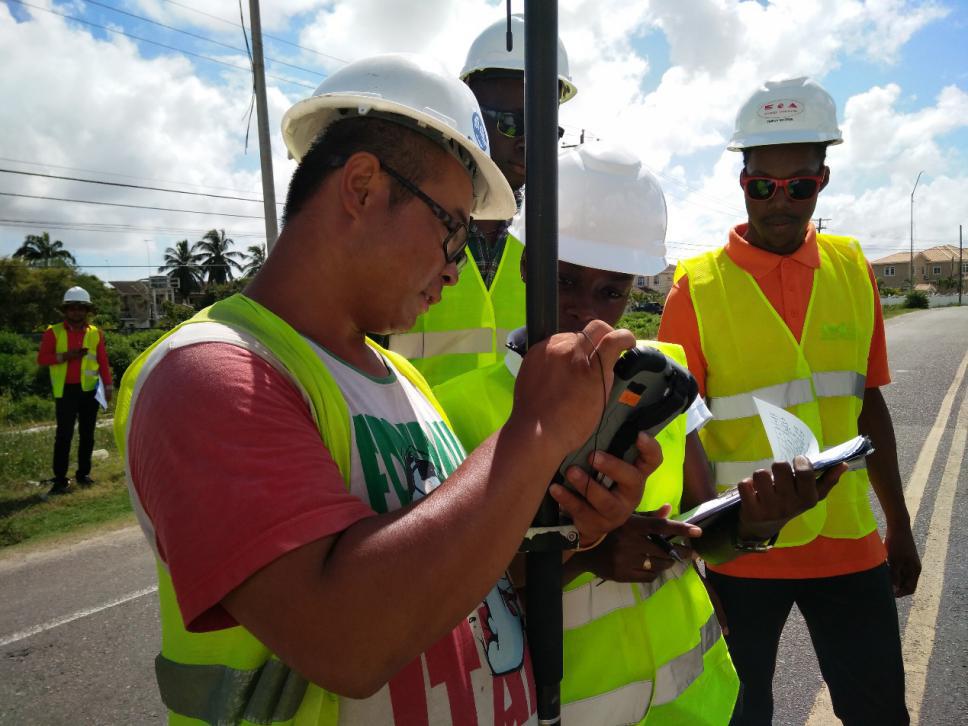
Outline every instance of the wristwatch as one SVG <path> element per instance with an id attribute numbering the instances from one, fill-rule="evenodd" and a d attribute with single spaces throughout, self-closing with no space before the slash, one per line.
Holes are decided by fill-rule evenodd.
<path id="1" fill-rule="evenodd" d="M 770 550 L 775 544 L 778 538 L 779 532 L 766 539 L 748 538 L 740 538 L 737 526 L 733 533 L 733 545 L 736 550 L 748 553 L 761 553 Z"/>

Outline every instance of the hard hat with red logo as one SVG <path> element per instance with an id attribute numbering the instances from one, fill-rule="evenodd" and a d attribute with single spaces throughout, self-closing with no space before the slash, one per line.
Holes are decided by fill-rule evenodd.
<path id="1" fill-rule="evenodd" d="M 768 81 L 753 93 L 741 108 L 736 118 L 735 129 L 727 148 L 733 152 L 759 146 L 800 143 L 821 143 L 831 145 L 843 143 L 842 135 L 837 123 L 836 106 L 830 94 L 814 81 L 804 77 L 779 81 Z"/>
<path id="2" fill-rule="evenodd" d="M 470 214 L 477 219 L 508 219 L 517 211 L 514 196 L 501 171 L 489 156 L 489 140 L 477 100 L 467 86 L 454 77 L 437 60 L 413 54 L 387 54 L 354 61 L 328 76 L 310 97 L 299 101 L 288 110 L 282 120 L 283 137 L 292 158 L 300 161 L 317 137 L 330 125 L 345 118 L 370 116 L 399 123 L 433 139 L 462 163 L 471 174 L 474 193 L 474 205 Z"/>
<path id="3" fill-rule="evenodd" d="M 510 72 L 516 74 L 524 72 L 525 66 L 524 44 L 525 30 L 525 21 L 523 15 L 515 14 L 506 19 L 501 19 L 484 29 L 471 44 L 460 78 L 465 81 L 473 74 L 478 73 Z M 564 103 L 576 95 L 577 89 L 571 79 L 567 51 L 559 38 L 557 44 L 557 65 L 559 77 L 559 103 Z M 507 33 L 510 29 L 512 36 L 512 46 L 510 52 L 507 47 Z"/>
<path id="4" fill-rule="evenodd" d="M 635 154 L 621 147 L 590 142 L 559 154 L 558 174 L 559 214 L 558 221 L 559 259 L 576 265 L 634 275 L 654 275 L 666 268 L 665 243 L 667 212 L 664 196 L 658 181 Z M 521 212 L 512 222 L 511 233 L 526 244 L 525 223 L 527 196 Z"/>

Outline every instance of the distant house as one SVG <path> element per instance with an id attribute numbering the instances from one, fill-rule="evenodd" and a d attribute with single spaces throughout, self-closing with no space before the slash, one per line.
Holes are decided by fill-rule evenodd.
<path id="1" fill-rule="evenodd" d="M 637 276 L 634 283 L 636 287 L 642 290 L 646 290 L 657 291 L 663 295 L 667 295 L 673 284 L 673 279 L 676 266 L 670 263 L 665 269 L 655 275 L 647 276 Z"/>
<path id="2" fill-rule="evenodd" d="M 162 303 L 167 300 L 174 303 L 178 281 L 164 276 L 154 276 L 134 281 L 111 281 L 110 283 L 119 294 L 121 308 L 119 317 L 122 329 L 144 329 L 154 327 L 162 315 Z"/>
<path id="3" fill-rule="evenodd" d="M 957 280 L 959 273 L 959 248 L 953 245 L 941 245 L 914 252 L 914 282 L 917 289 L 933 291 L 939 280 L 952 279 Z M 907 287 L 911 278 L 910 270 L 911 264 L 911 252 L 900 252 L 872 261 L 871 265 L 879 286 L 886 287 Z M 961 263 L 960 276 L 968 280 L 968 255 Z"/>

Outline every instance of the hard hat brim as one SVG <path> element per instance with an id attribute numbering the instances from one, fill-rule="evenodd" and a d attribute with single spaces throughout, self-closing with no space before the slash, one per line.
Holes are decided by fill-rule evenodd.
<path id="1" fill-rule="evenodd" d="M 372 110 L 398 115 L 422 126 L 435 130 L 447 139 L 451 139 L 469 153 L 477 166 L 477 173 L 473 181 L 475 202 L 470 214 L 473 218 L 483 220 L 504 220 L 512 218 L 517 210 L 513 192 L 500 170 L 488 154 L 473 141 L 454 132 L 454 120 L 429 108 L 421 111 L 397 102 L 375 96 L 367 97 L 354 93 L 334 93 L 313 96 L 297 103 L 287 111 L 282 120 L 283 137 L 291 157 L 299 161 L 307 153 L 313 142 L 328 126 L 345 117 L 339 113 L 341 109 L 353 109 L 360 117 Z"/>
<path id="2" fill-rule="evenodd" d="M 837 145 L 843 143 L 842 136 L 829 133 L 805 130 L 789 132 L 791 131 L 752 134 L 735 136 L 730 140 L 727 150 L 732 151 L 740 151 L 754 147 L 806 143 L 823 143 L 827 145 Z"/>

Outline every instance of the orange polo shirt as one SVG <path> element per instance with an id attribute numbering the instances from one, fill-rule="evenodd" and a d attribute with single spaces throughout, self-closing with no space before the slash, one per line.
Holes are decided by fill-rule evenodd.
<path id="1" fill-rule="evenodd" d="M 871 569 L 886 560 L 886 552 L 877 530 L 859 539 L 837 539 L 820 536 L 807 544 L 796 547 L 775 548 L 765 553 L 746 555 L 714 568 L 717 572 L 738 577 L 765 578 L 811 578 L 837 576 Z M 803 245 L 791 255 L 778 255 L 752 246 L 744 238 L 748 225 L 742 224 L 731 229 L 725 250 L 730 259 L 753 277 L 766 297 L 797 339 L 801 337 L 812 288 L 814 271 L 820 264 L 815 227 L 809 223 Z M 690 294 L 687 276 L 683 276 L 671 289 L 666 302 L 658 334 L 659 340 L 681 344 L 685 350 L 689 366 L 704 396 L 707 364 L 702 351 L 698 325 Z M 871 268 L 868 264 L 875 305 L 874 327 L 868 360 L 866 385 L 869 389 L 890 383 L 883 318 L 876 282 Z"/>

